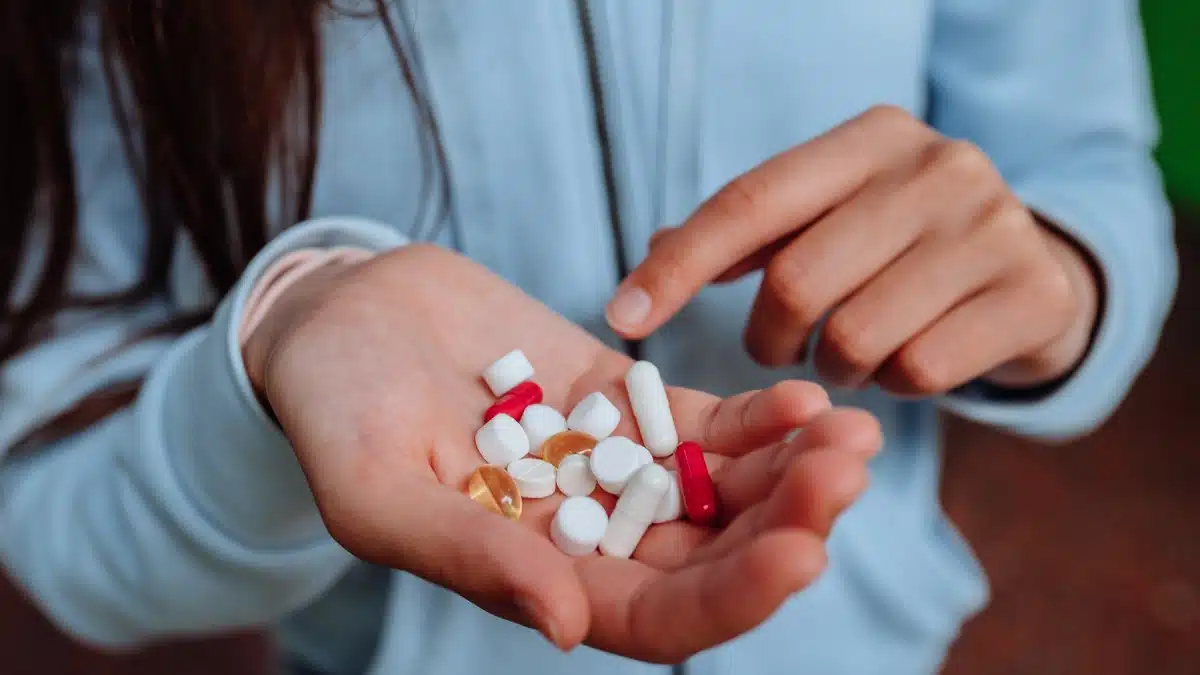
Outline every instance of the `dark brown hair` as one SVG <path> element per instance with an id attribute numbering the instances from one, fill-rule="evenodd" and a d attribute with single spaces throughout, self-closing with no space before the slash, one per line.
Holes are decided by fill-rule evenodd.
<path id="1" fill-rule="evenodd" d="M 272 225 L 288 225 L 308 217 L 310 207 L 320 124 L 322 43 L 321 26 L 325 13 L 339 11 L 329 0 L 0 0 L 0 363 L 37 341 L 51 318 L 65 308 L 135 303 L 163 287 L 177 235 L 187 232 L 210 280 L 221 294 L 235 283 L 243 267 L 265 242 Z M 147 230 L 142 272 L 137 285 L 103 297 L 71 297 L 66 284 L 76 245 L 78 198 L 70 129 L 83 21 L 97 19 L 104 69 L 124 145 L 138 184 Z M 424 161 L 433 160 L 444 170 L 445 161 L 434 121 L 417 85 L 410 27 L 402 18 L 395 24 L 388 20 L 387 0 L 376 0 L 374 10 L 358 18 L 383 22 L 427 132 Z M 127 383 L 85 401 L 84 406 L 104 400 L 99 412 L 68 426 L 78 428 L 119 407 L 133 395 L 113 397 L 113 391 L 137 391 Z M 13 296 L 20 271 L 31 265 L 39 271 L 32 294 L 18 304 Z M 30 243 L 37 228 L 44 228 L 47 244 L 39 260 L 30 260 Z M 157 330 L 175 331 L 205 319 L 185 316 Z M 268 203 L 280 203 L 280 223 L 268 223 Z M 434 171 L 423 171 L 426 197 Z M 397 29 L 409 31 L 406 51 Z M 418 219 L 430 219 L 424 200 Z M 449 201 L 448 190 L 442 190 L 442 208 Z M 278 185 L 279 195 L 269 195 L 269 185 Z"/>

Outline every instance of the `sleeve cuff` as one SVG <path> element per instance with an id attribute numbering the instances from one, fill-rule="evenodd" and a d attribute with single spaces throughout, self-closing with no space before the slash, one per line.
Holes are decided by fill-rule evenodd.
<path id="1" fill-rule="evenodd" d="M 282 549 L 319 541 L 328 536 L 304 476 L 286 438 L 254 395 L 242 362 L 238 331 L 246 300 L 262 273 L 278 258 L 298 249 L 351 246 L 377 252 L 405 245 L 408 239 L 378 222 L 354 218 L 324 218 L 299 224 L 277 237 L 253 259 L 236 286 L 220 304 L 209 327 L 194 339 L 179 341 L 176 367 L 164 369 L 158 395 L 162 406 L 161 417 L 171 464 L 186 495 L 213 525 L 246 546 L 261 549 Z"/>
<path id="2" fill-rule="evenodd" d="M 940 398 L 943 407 L 970 419 L 1046 440 L 1068 440 L 1090 433 L 1107 419 L 1125 397 L 1136 378 L 1152 354 L 1175 286 L 1175 266 L 1146 264 L 1149 258 L 1142 249 L 1146 244 L 1115 235 L 1107 229 L 1080 227 L 1084 223 L 1103 222 L 1104 214 L 1054 194 L 1043 194 L 1035 188 L 1020 194 L 1026 204 L 1055 223 L 1092 255 L 1103 275 L 1105 304 L 1089 353 L 1070 377 L 1041 392 L 1042 396 L 994 397 L 974 386 Z M 1122 227 L 1138 227 L 1138 223 L 1123 223 Z"/>

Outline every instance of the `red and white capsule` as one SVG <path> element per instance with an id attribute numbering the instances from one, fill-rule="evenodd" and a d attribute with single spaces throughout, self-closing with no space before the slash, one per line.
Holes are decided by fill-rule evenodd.
<path id="1" fill-rule="evenodd" d="M 700 525 L 710 525 L 717 519 L 719 508 L 715 487 L 705 461 L 702 447 L 694 442 L 687 441 L 680 444 L 677 448 L 674 455 L 677 465 L 677 476 L 685 513 L 690 521 Z"/>
<path id="2" fill-rule="evenodd" d="M 539 385 L 531 381 L 525 381 L 515 386 L 500 398 L 485 411 L 483 419 L 486 424 L 494 417 L 500 414 L 507 414 L 515 420 L 520 421 L 527 407 L 543 402 L 543 391 Z"/>

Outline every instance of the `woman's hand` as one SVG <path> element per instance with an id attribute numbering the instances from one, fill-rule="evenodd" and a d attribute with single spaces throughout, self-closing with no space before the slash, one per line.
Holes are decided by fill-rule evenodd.
<path id="1" fill-rule="evenodd" d="M 822 317 L 827 317 L 814 357 L 819 371 L 833 383 L 856 388 L 873 379 L 894 393 L 912 395 L 939 394 L 983 375 L 1004 386 L 1034 386 L 1066 375 L 1085 354 L 1098 310 L 1098 285 L 1088 260 L 1071 243 L 1043 224 L 1020 203 L 982 151 L 967 142 L 947 139 L 899 109 L 878 107 L 814 140 L 771 159 L 727 185 L 679 227 L 656 235 L 648 258 L 632 272 L 609 307 L 609 322 L 623 336 L 640 339 L 664 323 L 707 283 L 733 280 L 761 267 L 766 271 L 746 328 L 745 341 L 750 354 L 763 365 L 779 366 L 801 360 L 807 339 Z"/>
<path id="2" fill-rule="evenodd" d="M 819 386 L 793 381 L 723 400 L 695 391 L 671 388 L 670 399 L 681 437 L 705 445 L 725 509 L 722 527 L 714 530 L 680 522 L 652 527 L 631 560 L 598 557 L 568 558 L 548 540 L 549 523 L 562 496 L 527 501 L 519 524 L 491 513 L 461 493 L 468 475 L 482 462 L 472 439 L 492 398 L 479 376 L 487 364 L 515 347 L 523 350 L 534 364 L 547 402 L 565 413 L 586 394 L 600 390 L 624 411 L 619 433 L 638 438 L 622 380 L 631 361 L 466 258 L 433 247 L 412 245 L 351 268 L 328 268 L 300 281 L 281 298 L 246 346 L 246 367 L 271 404 L 305 471 L 329 531 L 345 548 L 363 559 L 404 570 L 451 589 L 494 614 L 532 624 L 563 650 L 585 641 L 598 648 L 645 660 L 674 662 L 754 628 L 791 594 L 811 583 L 824 567 L 823 541 L 835 517 L 866 485 L 865 461 L 882 443 L 877 425 L 863 412 L 829 409 L 828 399 Z M 782 440 L 788 430 L 806 428 L 794 442 Z"/>

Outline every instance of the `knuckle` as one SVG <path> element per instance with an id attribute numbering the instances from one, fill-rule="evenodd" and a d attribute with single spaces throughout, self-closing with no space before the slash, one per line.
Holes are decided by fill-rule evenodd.
<path id="1" fill-rule="evenodd" d="M 672 245 L 668 242 L 664 242 L 652 251 L 650 255 L 654 260 L 654 264 L 645 268 L 653 272 L 648 275 L 643 284 L 652 295 L 671 294 L 678 292 L 686 285 L 687 281 L 689 268 L 692 257 L 687 247 Z"/>
<path id="2" fill-rule="evenodd" d="M 1045 266 L 1045 271 L 1033 278 L 1029 292 L 1041 308 L 1049 322 L 1057 329 L 1065 327 L 1078 310 L 1079 301 L 1075 294 L 1067 274 L 1054 262 Z"/>
<path id="3" fill-rule="evenodd" d="M 793 360 L 782 353 L 775 337 L 765 329 L 761 328 L 746 329 L 743 335 L 743 345 L 746 352 L 753 362 L 764 368 L 775 368 L 787 365 Z"/>
<path id="4" fill-rule="evenodd" d="M 833 356 L 847 365 L 856 372 L 872 371 L 878 362 L 878 350 L 872 338 L 872 327 L 869 321 L 852 312 L 842 310 L 835 313 L 829 318 L 823 331 L 823 342 L 831 352 Z"/>
<path id="5" fill-rule="evenodd" d="M 778 257 L 767 266 L 763 282 L 766 292 L 773 296 L 789 317 L 795 322 L 806 324 L 814 323 L 819 317 L 822 309 L 814 300 L 803 275 L 795 271 L 783 257 Z"/>
<path id="6" fill-rule="evenodd" d="M 763 209 L 771 187 L 767 181 L 753 174 L 744 174 L 735 178 L 727 184 L 712 197 L 710 205 L 719 216 L 733 219 L 754 221 Z"/>
<path id="7" fill-rule="evenodd" d="M 851 504 L 855 498 L 865 490 L 869 483 L 869 474 L 864 463 L 856 461 L 846 461 L 841 464 L 841 474 L 838 480 L 831 482 L 829 489 L 834 502 L 843 509 Z"/>
<path id="8" fill-rule="evenodd" d="M 779 367 L 785 364 L 774 353 L 764 335 L 761 331 L 751 330 L 746 330 L 743 335 L 743 346 L 747 354 L 755 364 L 767 368 Z"/>
<path id="9" fill-rule="evenodd" d="M 1023 205 L 1015 199 L 1006 199 L 995 205 L 984 226 L 986 233 L 986 246 L 996 253 L 1007 256 L 1012 265 L 1023 268 L 1040 265 L 1049 257 L 1041 234 L 1036 224 Z"/>
<path id="10" fill-rule="evenodd" d="M 916 120 L 908 111 L 901 107 L 893 104 L 876 104 L 867 109 L 860 117 L 861 121 L 869 125 L 876 125 L 890 129 L 899 130 L 910 128 L 916 124 Z"/>
<path id="11" fill-rule="evenodd" d="M 772 419 L 794 419 L 798 427 L 819 413 L 831 407 L 830 397 L 823 387 L 814 382 L 802 380 L 786 380 L 774 384 L 765 391 L 770 397 Z"/>
<path id="12" fill-rule="evenodd" d="M 968 181 L 973 184 L 995 185 L 999 183 L 999 176 L 987 154 L 978 146 L 970 141 L 959 139 L 951 139 L 941 142 L 936 151 L 936 160 L 938 165 L 954 174 L 959 181 Z"/>
<path id="13" fill-rule="evenodd" d="M 928 350 L 912 347 L 908 347 L 901 350 L 895 361 L 895 368 L 898 374 L 913 392 L 922 395 L 930 395 L 942 392 L 949 387 L 950 383 L 944 361 Z"/>

